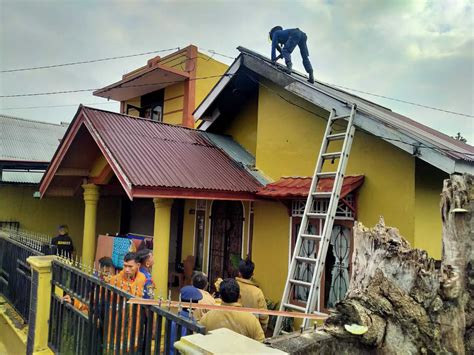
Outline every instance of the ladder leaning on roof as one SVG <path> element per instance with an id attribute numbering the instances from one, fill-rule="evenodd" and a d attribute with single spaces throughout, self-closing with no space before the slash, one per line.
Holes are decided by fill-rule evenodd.
<path id="1" fill-rule="evenodd" d="M 327 124 L 317 162 L 296 242 L 280 307 L 280 311 L 299 311 L 308 314 L 314 314 L 319 295 L 321 278 L 331 237 L 332 231 L 349 155 L 354 137 L 355 128 L 353 124 L 353 120 L 356 113 L 356 105 L 353 104 L 349 115 L 337 116 L 333 108 Z M 305 307 L 291 303 L 297 287 L 309 289 Z M 334 178 L 334 184 L 331 192 L 318 192 L 317 189 L 320 178 Z M 311 219 L 319 219 L 323 221 L 322 235 L 310 234 L 308 226 Z M 314 240 L 315 257 L 309 257 L 304 254 L 303 242 L 307 240 Z M 315 199 L 329 199 L 327 211 L 315 211 Z M 302 268 L 312 270 L 312 281 L 302 280 L 297 276 Z M 324 163 L 328 161 L 334 163 L 335 159 L 339 161 L 336 171 L 323 171 Z M 278 316 L 273 335 L 277 336 L 281 332 L 283 317 Z M 342 150 L 333 152 L 330 142 L 342 142 Z M 335 129 L 336 122 L 347 122 L 341 133 Z M 303 327 L 307 329 L 310 324 L 310 318 L 304 318 Z"/>

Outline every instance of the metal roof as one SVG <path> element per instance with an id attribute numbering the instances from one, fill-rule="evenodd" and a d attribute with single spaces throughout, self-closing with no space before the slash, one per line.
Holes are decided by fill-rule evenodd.
<path id="1" fill-rule="evenodd" d="M 311 186 L 312 178 L 310 177 L 284 177 L 279 180 L 263 187 L 258 191 L 257 195 L 263 197 L 280 199 L 281 198 L 286 198 L 307 197 Z M 356 176 L 348 176 L 344 177 L 343 185 L 341 191 L 340 197 L 343 198 L 361 186 L 364 181 L 364 175 L 358 175 Z M 334 178 L 321 178 L 319 182 L 317 192 L 331 192 L 334 182 Z"/>
<path id="2" fill-rule="evenodd" d="M 44 171 L 22 171 L 6 170 L 1 171 L 1 177 L 0 181 L 4 183 L 10 183 L 31 184 L 37 184 L 41 181 Z"/>
<path id="3" fill-rule="evenodd" d="M 49 123 L 23 119 L 5 115 L 0 115 L 0 161 L 37 162 L 49 163 L 61 140 L 67 128 L 67 125 Z"/>
<path id="4" fill-rule="evenodd" d="M 326 110 L 337 109 L 339 115 L 347 112 L 352 104 L 356 104 L 359 110 L 354 123 L 358 128 L 376 135 L 390 143 L 408 152 L 448 173 L 461 172 L 468 172 L 474 170 L 472 163 L 474 159 L 474 147 L 456 140 L 444 134 L 384 107 L 340 89 L 318 81 L 313 84 L 307 83 L 307 77 L 295 71 L 290 75 L 282 70 L 282 65 L 273 65 L 268 57 L 242 47 L 237 47 L 241 54 L 228 69 L 227 76 L 223 76 L 194 112 L 195 120 L 205 119 L 199 129 L 204 130 L 209 128 L 217 116 L 218 111 L 215 104 L 220 94 L 230 82 L 240 75 L 245 75 L 244 68 L 272 81 L 286 90 Z M 419 146 L 417 150 L 414 146 Z"/>
<path id="5" fill-rule="evenodd" d="M 157 190 L 165 188 L 193 190 L 218 191 L 233 193 L 244 193 L 252 196 L 262 185 L 239 162 L 234 160 L 208 138 L 208 134 L 201 131 L 92 108 L 81 105 L 65 137 L 64 142 L 71 142 L 82 126 L 86 127 L 130 198 L 141 197 L 161 196 Z M 41 194 L 45 193 L 69 146 L 60 146 L 40 186 Z"/>

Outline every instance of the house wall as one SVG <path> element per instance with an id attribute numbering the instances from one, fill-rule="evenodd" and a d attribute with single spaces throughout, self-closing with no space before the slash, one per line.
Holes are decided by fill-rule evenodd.
<path id="1" fill-rule="evenodd" d="M 266 297 L 274 301 L 279 301 L 283 292 L 288 270 L 288 263 L 290 220 L 287 208 L 282 204 L 278 202 L 256 201 L 254 204 L 254 230 L 252 250 L 252 259 L 255 263 L 254 279 L 261 288 Z"/>
<path id="2" fill-rule="evenodd" d="M 84 218 L 84 201 L 80 198 L 46 197 L 42 199 L 33 198 L 33 193 L 38 190 L 36 186 L 19 185 L 0 185 L 0 221 L 19 221 L 21 229 L 45 234 L 54 237 L 57 232 L 57 227 L 61 224 L 67 224 L 69 228 L 69 232 L 78 253 L 82 253 L 83 222 Z M 116 198 L 106 197 L 102 197 L 99 202 L 98 208 L 97 229 L 97 234 L 114 233 L 119 230 L 120 216 L 120 200 Z"/>
<path id="3" fill-rule="evenodd" d="M 196 200 L 185 200 L 184 213 L 183 226 L 183 230 L 182 251 L 181 260 L 183 260 L 189 255 L 194 255 L 195 251 L 194 250 L 194 244 L 195 222 L 195 216 L 196 218 L 195 212 L 192 214 L 192 210 L 196 211 Z"/>
<path id="4" fill-rule="evenodd" d="M 415 186 L 415 204 L 416 208 L 415 229 L 415 241 L 414 245 L 418 248 L 426 249 L 430 256 L 441 260 L 442 252 L 442 221 L 440 215 L 440 195 L 442 191 L 443 184 L 443 180 L 449 178 L 447 174 L 428 164 L 417 159 L 416 163 Z"/>
<path id="5" fill-rule="evenodd" d="M 365 174 L 365 181 L 358 194 L 358 220 L 368 226 L 373 226 L 382 214 L 387 225 L 397 227 L 410 242 L 414 242 L 415 208 L 415 161 L 414 157 L 375 137 L 356 130 L 346 174 L 350 175 Z M 324 132 L 326 121 L 298 107 L 289 104 L 271 91 L 261 87 L 259 92 L 256 161 L 257 167 L 265 174 L 275 180 L 283 176 L 312 176 Z M 305 108 L 317 113 L 320 117 L 326 114 L 313 106 L 304 103 L 296 97 L 288 95 L 269 83 L 264 84 L 299 105 L 304 104 Z"/>
<path id="6" fill-rule="evenodd" d="M 193 82 L 195 84 L 194 101 L 194 108 L 198 106 L 217 82 L 222 74 L 227 70 L 228 66 L 202 53 L 198 53 L 198 58 L 190 58 L 195 60 L 196 70 L 195 74 L 196 78 L 211 77 L 207 79 L 200 79 Z M 179 125 L 183 123 L 183 111 L 185 104 L 185 85 L 183 81 L 166 87 L 164 93 L 163 122 L 171 124 Z M 163 59 L 160 64 L 177 70 L 186 71 L 187 52 L 183 51 L 175 54 Z M 128 104 L 141 108 L 140 96 L 124 102 L 124 108 Z M 138 116 L 134 111 L 130 114 Z M 188 68 L 193 70 L 194 68 Z"/>
<path id="7" fill-rule="evenodd" d="M 242 109 L 235 118 L 225 123 L 222 134 L 223 133 L 231 136 L 245 148 L 249 152 L 253 155 L 256 156 L 257 134 L 258 110 L 258 97 L 256 96 L 250 100 Z"/>

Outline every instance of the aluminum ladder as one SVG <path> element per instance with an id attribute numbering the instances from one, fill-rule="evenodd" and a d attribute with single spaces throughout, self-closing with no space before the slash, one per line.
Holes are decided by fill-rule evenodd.
<path id="1" fill-rule="evenodd" d="M 281 311 L 295 311 L 318 314 L 315 310 L 319 296 L 321 278 L 331 237 L 332 231 L 349 156 L 355 132 L 353 121 L 356 111 L 356 105 L 353 104 L 349 115 L 336 116 L 336 112 L 332 108 L 326 127 L 312 181 L 298 233 L 297 238 L 280 307 Z M 291 303 L 297 287 L 301 287 L 309 290 L 305 307 Z M 334 178 L 334 184 L 331 192 L 318 192 L 317 187 L 321 178 Z M 308 233 L 310 219 L 320 219 L 323 224 L 322 235 Z M 307 240 L 314 240 L 315 257 L 304 256 L 303 242 Z M 301 268 L 309 266 L 312 270 L 312 281 L 298 279 L 298 273 Z M 314 211 L 315 200 L 328 199 L 327 211 Z M 329 161 L 333 164 L 338 159 L 337 170 L 329 172 L 323 171 L 324 163 Z M 273 336 L 279 335 L 282 327 L 283 317 L 278 317 L 276 323 Z M 340 133 L 334 126 L 339 124 L 335 122 L 345 122 L 345 126 Z M 342 149 L 334 152 L 333 143 L 339 142 L 339 147 L 342 140 Z M 309 327 L 311 321 L 305 317 L 303 324 L 304 329 Z"/>

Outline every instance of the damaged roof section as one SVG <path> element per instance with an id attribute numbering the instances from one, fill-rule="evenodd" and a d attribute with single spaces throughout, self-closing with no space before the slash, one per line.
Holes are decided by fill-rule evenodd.
<path id="1" fill-rule="evenodd" d="M 244 168 L 245 159 L 234 160 L 209 138 L 208 134 L 200 131 L 120 114 L 81 106 L 65 138 L 65 143 L 60 146 L 47 173 L 40 186 L 41 195 L 45 194 L 63 160 L 76 136 L 80 139 L 80 131 L 85 128 L 110 166 L 129 198 L 140 197 L 177 197 L 243 199 L 253 199 L 254 193 L 261 187 L 261 183 Z M 228 146 L 233 146 L 238 155 L 243 156 L 242 149 L 237 143 L 228 143 L 229 138 L 223 138 Z M 90 166 L 68 166 L 68 169 L 87 170 Z"/>
<path id="2" fill-rule="evenodd" d="M 221 114 L 223 104 L 222 99 L 226 97 L 226 91 L 235 91 L 236 81 L 244 77 L 249 77 L 249 73 L 261 86 L 261 78 L 268 80 L 285 90 L 319 107 L 327 114 L 331 109 L 335 109 L 338 115 L 348 114 L 352 105 L 356 103 L 358 112 L 353 122 L 358 129 L 374 135 L 430 164 L 447 173 L 464 172 L 474 173 L 474 147 L 454 139 L 442 133 L 375 103 L 325 83 L 317 81 L 313 84 L 308 83 L 305 76 L 295 72 L 290 75 L 282 70 L 282 65 L 273 65 L 268 57 L 239 46 L 240 55 L 229 68 L 226 76 L 223 76 L 194 113 L 195 119 L 203 121 L 198 129 L 208 130 L 217 120 Z"/>

